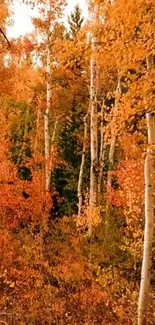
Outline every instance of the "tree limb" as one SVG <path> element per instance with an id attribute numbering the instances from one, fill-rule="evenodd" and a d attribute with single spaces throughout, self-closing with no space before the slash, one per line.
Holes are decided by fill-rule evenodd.
<path id="1" fill-rule="evenodd" d="M 10 47 L 10 43 L 7 37 L 1 28 L 0 26 L 0 33 L 2 34 L 8 45 L 8 47 Z"/>

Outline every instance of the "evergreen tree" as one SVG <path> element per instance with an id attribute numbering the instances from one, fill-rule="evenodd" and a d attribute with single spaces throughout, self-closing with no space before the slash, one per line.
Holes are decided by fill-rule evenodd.
<path id="1" fill-rule="evenodd" d="M 70 103 L 70 107 L 67 114 L 65 123 L 62 124 L 61 131 L 59 135 L 59 141 L 58 146 L 60 153 L 61 160 L 65 164 L 55 169 L 53 175 L 53 181 L 57 195 L 53 197 L 53 208 L 51 212 L 52 216 L 72 215 L 73 213 L 77 213 L 78 209 L 77 187 L 81 160 L 82 147 L 82 143 L 83 142 L 79 143 L 77 135 L 81 134 L 82 137 L 83 133 L 83 119 L 85 112 L 85 107 L 87 99 L 86 96 L 86 92 L 84 91 L 82 96 L 81 92 L 80 95 L 81 99 L 79 103 L 79 94 L 75 95 L 73 102 Z M 76 4 L 74 11 L 68 19 L 69 27 L 69 32 L 67 36 L 69 42 L 76 42 L 76 37 L 82 26 L 84 20 L 81 16 L 81 11 L 80 7 Z M 78 79 L 81 77 L 83 69 L 82 62 L 82 57 L 78 54 L 72 54 L 69 58 L 70 68 L 72 72 Z M 85 172 L 84 180 L 86 189 L 88 185 L 89 173 Z M 89 165 L 89 155 L 86 155 L 87 164 Z M 57 197 L 62 198 L 58 201 Z"/>
<path id="2" fill-rule="evenodd" d="M 77 35 L 81 28 L 82 24 L 84 20 L 84 18 L 82 16 L 82 12 L 79 6 L 80 5 L 76 5 L 73 12 L 71 14 L 69 18 L 68 16 L 69 32 L 69 33 L 72 39 L 76 38 Z"/>
<path id="3" fill-rule="evenodd" d="M 78 182 L 79 172 L 81 162 L 82 144 L 79 143 L 77 136 L 77 134 L 83 134 L 83 111 L 81 106 L 75 101 L 72 105 L 71 109 L 65 123 L 62 127 L 59 138 L 59 155 L 61 159 L 64 163 L 59 167 L 55 169 L 53 177 L 53 181 L 55 185 L 55 189 L 61 199 L 57 201 L 57 195 L 53 197 L 54 205 L 52 211 L 52 216 L 57 216 L 72 215 L 73 213 L 77 213 L 78 209 L 77 186 Z M 88 152 L 86 155 L 86 165 L 84 178 L 85 190 L 86 190 L 88 185 L 89 179 L 89 160 L 90 158 Z"/>

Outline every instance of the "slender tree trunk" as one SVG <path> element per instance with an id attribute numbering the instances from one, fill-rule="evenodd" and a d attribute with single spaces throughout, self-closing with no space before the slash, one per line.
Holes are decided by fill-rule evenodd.
<path id="1" fill-rule="evenodd" d="M 97 136 L 98 136 L 97 131 L 97 107 L 94 94 L 95 89 L 94 80 L 95 61 L 93 60 L 91 60 L 91 83 L 90 102 L 90 107 L 91 105 L 90 112 L 90 143 L 91 159 L 90 178 L 90 205 L 96 205 L 97 203 L 97 176 L 98 158 L 98 152 L 97 143 L 98 145 Z"/>
<path id="2" fill-rule="evenodd" d="M 92 51 L 91 55 L 90 66 L 90 156 L 91 160 L 90 171 L 90 187 L 89 204 L 90 210 L 93 214 L 93 210 L 97 207 L 97 189 L 98 157 L 98 128 L 97 99 L 98 77 L 97 70 L 96 55 L 97 49 L 95 32 L 91 36 L 91 51 Z M 95 24 L 97 20 L 98 10 L 98 5 L 94 5 L 93 19 L 93 24 Z M 90 221 L 90 224 L 88 228 L 88 234 L 91 238 L 92 232 L 92 226 Z"/>
<path id="3" fill-rule="evenodd" d="M 115 147 L 117 139 L 115 128 L 115 127 L 117 123 L 117 115 L 119 99 L 122 92 L 121 89 L 121 78 L 122 77 L 118 76 L 118 82 L 116 92 L 115 105 L 113 111 L 113 115 L 111 127 L 111 140 L 109 152 L 109 165 L 107 181 L 107 194 L 108 194 L 111 192 L 112 186 L 112 178 L 111 171 L 113 170 L 114 166 L 114 161 Z M 110 221 L 110 217 L 109 208 L 110 210 L 111 204 L 108 195 L 107 195 L 107 200 L 105 218 L 105 238 L 107 238 L 108 234 L 109 225 Z"/>
<path id="4" fill-rule="evenodd" d="M 50 144 L 49 125 L 49 114 L 50 110 L 52 93 L 51 90 L 51 84 L 50 80 L 51 72 L 50 51 L 50 43 L 49 38 L 48 36 L 47 54 L 47 80 L 46 84 L 47 89 L 46 94 L 47 98 L 46 99 L 46 109 L 44 117 L 44 126 L 45 144 L 45 185 L 46 191 L 49 191 L 50 185 L 50 173 L 49 168 L 50 150 Z"/>
<path id="5" fill-rule="evenodd" d="M 49 175 L 50 173 L 49 179 L 50 181 L 52 168 L 53 160 L 54 151 L 55 143 L 56 133 L 58 124 L 58 120 L 57 118 L 54 124 L 53 132 L 50 146 L 50 155 L 49 170 Z"/>
<path id="6" fill-rule="evenodd" d="M 90 153 L 91 157 L 90 178 L 90 207 L 96 206 L 97 202 L 97 179 L 98 159 L 98 128 L 97 107 L 97 103 L 96 99 L 97 93 L 97 85 L 98 83 L 97 78 L 97 74 L 96 53 L 96 39 L 95 35 L 92 35 L 91 41 L 91 45 L 92 53 L 90 64 Z M 98 8 L 97 4 L 94 9 L 94 22 L 95 22 L 97 14 Z"/>
<path id="7" fill-rule="evenodd" d="M 116 97 L 114 110 L 113 115 L 111 131 L 111 140 L 109 152 L 109 169 L 107 183 L 107 187 L 108 191 L 111 190 L 112 182 L 111 172 L 113 169 L 114 164 L 114 160 L 115 146 L 117 138 L 115 132 L 113 128 L 113 124 L 115 126 L 117 122 L 117 111 L 119 100 L 119 98 L 122 92 L 121 87 L 121 79 L 119 75 L 118 79 L 118 83 L 116 91 Z"/>
<path id="8" fill-rule="evenodd" d="M 100 147 L 99 164 L 99 169 L 98 186 L 98 190 L 99 206 L 101 203 L 101 189 L 103 176 L 104 160 L 105 150 L 104 139 L 103 128 L 104 112 L 104 99 L 101 107 L 101 115 L 100 132 Z"/>
<path id="9" fill-rule="evenodd" d="M 80 168 L 78 184 L 78 215 L 80 216 L 82 208 L 82 188 L 83 178 L 85 163 L 86 149 L 87 145 L 86 144 L 87 140 L 88 126 L 88 113 L 84 118 L 84 131 L 83 144 L 83 148 L 81 164 Z"/>
<path id="10" fill-rule="evenodd" d="M 138 314 L 138 325 L 147 325 L 147 309 L 149 296 L 150 274 L 151 269 L 152 247 L 153 230 L 154 218 L 154 210 L 153 193 L 154 189 L 153 178 L 154 151 L 155 139 L 155 118 L 154 113 L 150 113 L 152 112 L 146 114 L 148 133 L 148 146 L 146 154 L 144 173 L 145 185 L 145 221 L 144 240 L 143 257 L 141 277 L 140 291 L 139 295 Z M 153 58 L 151 55 L 147 60 L 147 68 L 149 69 L 154 67 Z"/>

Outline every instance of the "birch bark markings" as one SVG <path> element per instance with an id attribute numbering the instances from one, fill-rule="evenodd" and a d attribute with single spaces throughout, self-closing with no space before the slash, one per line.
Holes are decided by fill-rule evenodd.
<path id="1" fill-rule="evenodd" d="M 154 150 L 155 140 L 155 116 L 153 112 L 150 112 L 146 114 L 148 134 L 148 146 L 146 154 L 144 171 L 145 187 L 145 220 L 144 239 L 143 258 L 141 276 L 140 291 L 139 295 L 138 314 L 138 325 L 147 325 L 147 310 L 149 295 L 150 275 L 151 269 L 152 247 L 153 232 L 154 218 L 154 213 L 153 190 L 154 192 L 153 176 L 154 154 L 155 154 Z M 154 67 L 153 57 L 151 55 L 147 60 L 147 70 Z"/>
<path id="2" fill-rule="evenodd" d="M 143 259 L 141 277 L 141 281 L 139 298 L 138 317 L 138 325 L 147 325 L 146 315 L 148 300 L 150 277 L 152 249 L 153 225 L 154 215 L 153 192 L 153 183 L 152 179 L 153 165 L 153 156 L 152 149 L 148 147 L 145 162 L 144 176 L 145 178 L 145 221 L 144 240 Z M 155 144 L 155 127 L 154 114 L 148 112 L 146 115 L 147 120 L 148 134 L 148 141 L 149 145 Z"/>

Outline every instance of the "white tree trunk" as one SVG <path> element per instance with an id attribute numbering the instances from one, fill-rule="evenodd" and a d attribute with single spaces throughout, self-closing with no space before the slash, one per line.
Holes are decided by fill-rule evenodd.
<path id="1" fill-rule="evenodd" d="M 90 153 L 91 157 L 90 178 L 90 205 L 91 207 L 96 206 L 97 202 L 97 178 L 98 158 L 98 125 L 97 108 L 97 104 L 96 100 L 97 92 L 98 80 L 97 75 L 96 54 L 96 39 L 95 35 L 92 35 L 91 40 L 91 46 L 92 52 L 90 64 Z M 96 5 L 94 9 L 94 23 L 95 23 L 98 10 L 98 6 Z"/>
<path id="2" fill-rule="evenodd" d="M 85 163 L 86 150 L 87 144 L 86 145 L 87 140 L 88 124 L 88 113 L 84 118 L 84 131 L 83 144 L 83 148 L 81 164 L 80 168 L 78 184 L 78 213 L 79 217 L 81 215 L 82 205 L 83 201 L 82 203 L 82 188 L 83 178 Z"/>
<path id="3" fill-rule="evenodd" d="M 143 257 L 141 277 L 140 291 L 139 295 L 138 314 L 138 325 L 147 325 L 147 308 L 149 296 L 150 274 L 151 269 L 152 247 L 153 230 L 154 218 L 154 209 L 153 194 L 154 190 L 153 177 L 154 151 L 155 139 L 155 118 L 154 113 L 151 112 L 146 114 L 148 133 L 148 146 L 146 154 L 144 173 L 145 183 L 145 221 L 144 240 Z M 147 68 L 149 69 L 154 67 L 153 58 L 149 57 L 147 60 Z"/>
<path id="4" fill-rule="evenodd" d="M 47 95 L 46 102 L 46 109 L 44 117 L 44 127 L 45 145 L 45 185 L 46 191 L 49 191 L 50 185 L 50 172 L 49 168 L 50 150 L 50 144 L 49 125 L 49 114 L 50 110 L 52 93 L 51 90 L 51 84 L 50 79 L 51 73 L 51 69 L 50 50 L 50 45 L 49 38 L 48 36 L 47 54 L 47 70 L 46 68 L 47 75 L 46 88 L 47 86 L 46 97 Z"/>
<path id="5" fill-rule="evenodd" d="M 100 147 L 99 164 L 99 169 L 98 186 L 98 190 L 99 206 L 101 203 L 101 191 L 103 175 L 104 161 L 105 150 L 104 139 L 103 128 L 104 112 L 104 99 L 101 107 L 101 115 L 100 132 Z"/>

